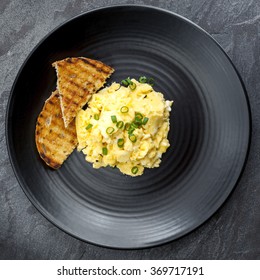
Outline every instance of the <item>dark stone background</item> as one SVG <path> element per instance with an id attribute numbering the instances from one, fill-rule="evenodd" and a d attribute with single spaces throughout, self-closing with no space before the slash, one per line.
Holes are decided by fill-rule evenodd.
<path id="1" fill-rule="evenodd" d="M 141 0 L 125 1 L 99 0 L 95 1 L 63 0 L 40 1 L 28 0 L 0 0 L 0 144 L 0 259 L 260 259 L 260 166 L 259 162 L 260 134 L 260 112 L 259 108 L 260 98 L 260 0 L 177 0 L 155 1 Z M 49 32 L 60 24 L 78 14 L 91 9 L 118 3 L 125 3 L 146 4 L 161 7 L 180 14 L 193 21 L 210 33 L 220 44 L 231 58 L 241 75 L 247 89 L 251 105 L 253 126 L 251 148 L 247 164 L 241 180 L 226 202 L 213 217 L 193 232 L 173 242 L 158 247 L 140 250 L 118 250 L 103 248 L 80 241 L 61 231 L 45 219 L 31 204 L 19 186 L 12 170 L 7 153 L 5 138 L 5 115 L 7 102 L 13 82 L 22 63 L 37 43 Z"/>

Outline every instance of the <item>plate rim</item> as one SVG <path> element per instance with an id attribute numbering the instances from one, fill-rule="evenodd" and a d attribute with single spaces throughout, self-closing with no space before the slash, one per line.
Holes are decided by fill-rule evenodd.
<path id="1" fill-rule="evenodd" d="M 201 27 L 189 19 L 177 13 L 163 8 L 150 5 L 140 4 L 114 4 L 91 9 L 87 11 L 78 14 L 62 22 L 49 32 L 32 48 L 20 67 L 13 82 L 9 95 L 6 107 L 5 118 L 5 137 L 9 160 L 16 179 L 19 185 L 30 202 L 45 219 L 62 231 L 76 239 L 99 247 L 120 250 L 137 250 L 165 245 L 169 243 L 177 240 L 195 231 L 203 225 L 224 206 L 230 196 L 234 191 L 240 180 L 244 172 L 250 152 L 252 136 L 252 112 L 248 94 L 242 78 L 235 65 L 229 56 L 218 42 L 213 37 L 213 36 Z M 193 26 L 200 32 L 206 35 L 211 40 L 212 40 L 228 60 L 236 74 L 243 90 L 246 101 L 246 104 L 248 116 L 248 131 L 247 148 L 244 161 L 239 175 L 236 181 L 225 198 L 219 202 L 211 212 L 212 212 L 205 220 L 191 229 L 187 229 L 176 235 L 168 240 L 162 240 L 155 242 L 157 243 L 138 245 L 135 247 L 129 247 L 115 246 L 97 243 L 85 239 L 69 231 L 65 225 L 62 227 L 54 216 L 48 214 L 42 206 L 33 197 L 28 190 L 28 185 L 23 182 L 22 174 L 20 173 L 18 164 L 11 148 L 13 144 L 10 127 L 12 122 L 12 118 L 10 115 L 10 111 L 12 107 L 16 85 L 23 70 L 29 60 L 45 40 L 58 30 L 75 20 L 86 15 L 104 10 L 108 10 L 112 8 L 141 8 L 154 10 L 171 15 Z"/>

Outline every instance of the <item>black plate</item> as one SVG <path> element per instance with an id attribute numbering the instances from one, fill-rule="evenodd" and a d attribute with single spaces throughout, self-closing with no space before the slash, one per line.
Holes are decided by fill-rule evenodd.
<path id="1" fill-rule="evenodd" d="M 11 92 L 7 114 L 7 140 L 10 157 L 16 175 L 23 189 L 31 201 L 43 215 L 60 228 L 78 238 L 100 245 L 121 248 L 137 248 L 157 245 L 177 238 L 189 232 L 201 224 L 215 212 L 228 196 L 235 185 L 242 171 L 248 151 L 250 134 L 250 117 L 246 94 L 238 74 L 228 57 L 216 42 L 203 30 L 191 22 L 173 13 L 156 8 L 140 6 L 114 6 L 85 13 L 67 22 L 48 35 L 32 52 L 20 71 Z M 128 76 L 135 77 L 146 75 L 155 79 L 155 89 L 164 93 L 167 99 L 174 100 L 169 137 L 171 146 L 163 157 L 161 167 L 154 169 L 146 170 L 143 176 L 133 178 L 123 175 L 116 169 L 106 168 L 95 170 L 84 159 L 84 155 L 75 151 L 57 172 L 47 167 L 39 157 L 35 146 L 34 135 L 36 119 L 43 106 L 44 102 L 55 88 L 56 82 L 56 75 L 51 63 L 70 56 L 83 56 L 101 60 L 116 69 L 109 82 L 118 81 Z"/>

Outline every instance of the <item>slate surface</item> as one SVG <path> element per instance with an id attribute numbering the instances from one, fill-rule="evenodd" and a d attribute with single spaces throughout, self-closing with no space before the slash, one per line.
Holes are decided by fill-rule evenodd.
<path id="1" fill-rule="evenodd" d="M 40 1 L 0 0 L 0 158 L 0 259 L 260 259 L 260 166 L 259 162 L 260 154 L 260 55 L 260 0 L 199 0 L 153 1 L 143 0 L 125 1 L 99 0 L 95 1 L 65 0 Z M 229 55 L 240 73 L 247 89 L 251 105 L 252 115 L 252 136 L 250 153 L 246 167 L 239 183 L 226 202 L 213 217 L 193 232 L 173 242 L 158 247 L 140 250 L 117 250 L 104 248 L 80 241 L 61 231 L 45 219 L 31 204 L 19 186 L 11 167 L 7 152 L 5 137 L 5 116 L 7 102 L 13 82 L 21 65 L 34 46 L 49 32 L 58 25 L 78 14 L 91 9 L 120 3 L 153 5 L 173 11 L 190 19 L 206 30 L 216 39 Z"/>

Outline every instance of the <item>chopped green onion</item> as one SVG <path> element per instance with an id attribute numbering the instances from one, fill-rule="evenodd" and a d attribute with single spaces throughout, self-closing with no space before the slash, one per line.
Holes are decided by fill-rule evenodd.
<path id="1" fill-rule="evenodd" d="M 136 114 L 135 112 L 135 119 L 143 120 L 141 119 L 143 119 L 143 115 L 141 113 L 137 112 Z"/>
<path id="2" fill-rule="evenodd" d="M 129 123 L 125 123 L 124 129 L 127 131 L 129 131 L 129 130 L 131 126 L 131 124 Z"/>
<path id="3" fill-rule="evenodd" d="M 134 124 L 136 127 L 137 128 L 139 128 L 142 124 L 142 120 L 138 119 L 135 119 Z"/>
<path id="4" fill-rule="evenodd" d="M 122 106 L 120 110 L 122 114 L 123 113 L 127 113 L 129 110 L 130 109 L 126 106 Z"/>
<path id="5" fill-rule="evenodd" d="M 116 127 L 120 129 L 124 127 L 124 122 L 123 121 L 118 121 L 120 122 L 117 122 L 116 126 L 118 126 Z"/>
<path id="6" fill-rule="evenodd" d="M 138 170 L 138 168 L 139 167 L 135 166 L 131 169 L 131 171 L 133 174 L 137 174 Z"/>
<path id="7" fill-rule="evenodd" d="M 107 135 L 108 134 L 112 134 L 113 133 L 115 129 L 112 127 L 108 127 L 106 130 Z"/>
<path id="8" fill-rule="evenodd" d="M 144 125 L 148 122 L 149 118 L 145 117 L 143 120 L 142 124 Z"/>
<path id="9" fill-rule="evenodd" d="M 102 148 L 102 153 L 103 155 L 107 155 L 108 153 L 108 149 L 105 147 Z"/>
<path id="10" fill-rule="evenodd" d="M 122 148 L 124 145 L 124 139 L 120 138 L 121 139 L 118 139 L 117 143 L 118 147 Z"/>
<path id="11" fill-rule="evenodd" d="M 139 79 L 139 82 L 142 83 L 146 83 L 147 82 L 147 78 L 145 76 L 141 76 Z"/>
<path id="12" fill-rule="evenodd" d="M 134 134 L 133 133 L 135 129 L 136 128 L 130 127 L 128 131 L 129 136 L 130 134 Z"/>
<path id="13" fill-rule="evenodd" d="M 99 114 L 94 114 L 94 118 L 95 120 L 99 120 Z"/>
<path id="14" fill-rule="evenodd" d="M 129 84 L 127 80 L 125 79 L 126 80 L 122 80 L 121 83 L 123 86 L 127 87 Z"/>
<path id="15" fill-rule="evenodd" d="M 111 118 L 112 122 L 115 123 L 117 122 L 117 117 L 114 115 L 112 115 Z"/>
<path id="16" fill-rule="evenodd" d="M 133 83 L 130 78 L 129 76 L 126 80 L 128 83 L 128 85 L 134 84 Z"/>
<path id="17" fill-rule="evenodd" d="M 92 124 L 88 124 L 86 127 L 86 131 L 87 130 L 93 127 L 93 125 Z"/>
<path id="18" fill-rule="evenodd" d="M 135 128 L 134 129 L 138 128 L 138 125 L 134 123 L 131 123 L 131 128 Z"/>
<path id="19" fill-rule="evenodd" d="M 137 125 L 133 123 L 131 123 L 130 128 L 128 130 L 128 134 L 132 134 L 135 130 L 137 127 L 138 129 L 138 125 Z"/>
<path id="20" fill-rule="evenodd" d="M 134 141 L 135 143 L 137 139 L 135 135 L 134 134 L 130 134 L 129 137 L 130 141 L 134 143 Z"/>
<path id="21" fill-rule="evenodd" d="M 129 84 L 129 87 L 132 91 L 136 89 L 136 84 L 132 82 L 132 84 Z"/>
<path id="22" fill-rule="evenodd" d="M 149 78 L 147 82 L 149 83 L 147 84 L 151 84 L 149 85 L 154 86 L 154 79 L 153 78 Z"/>

